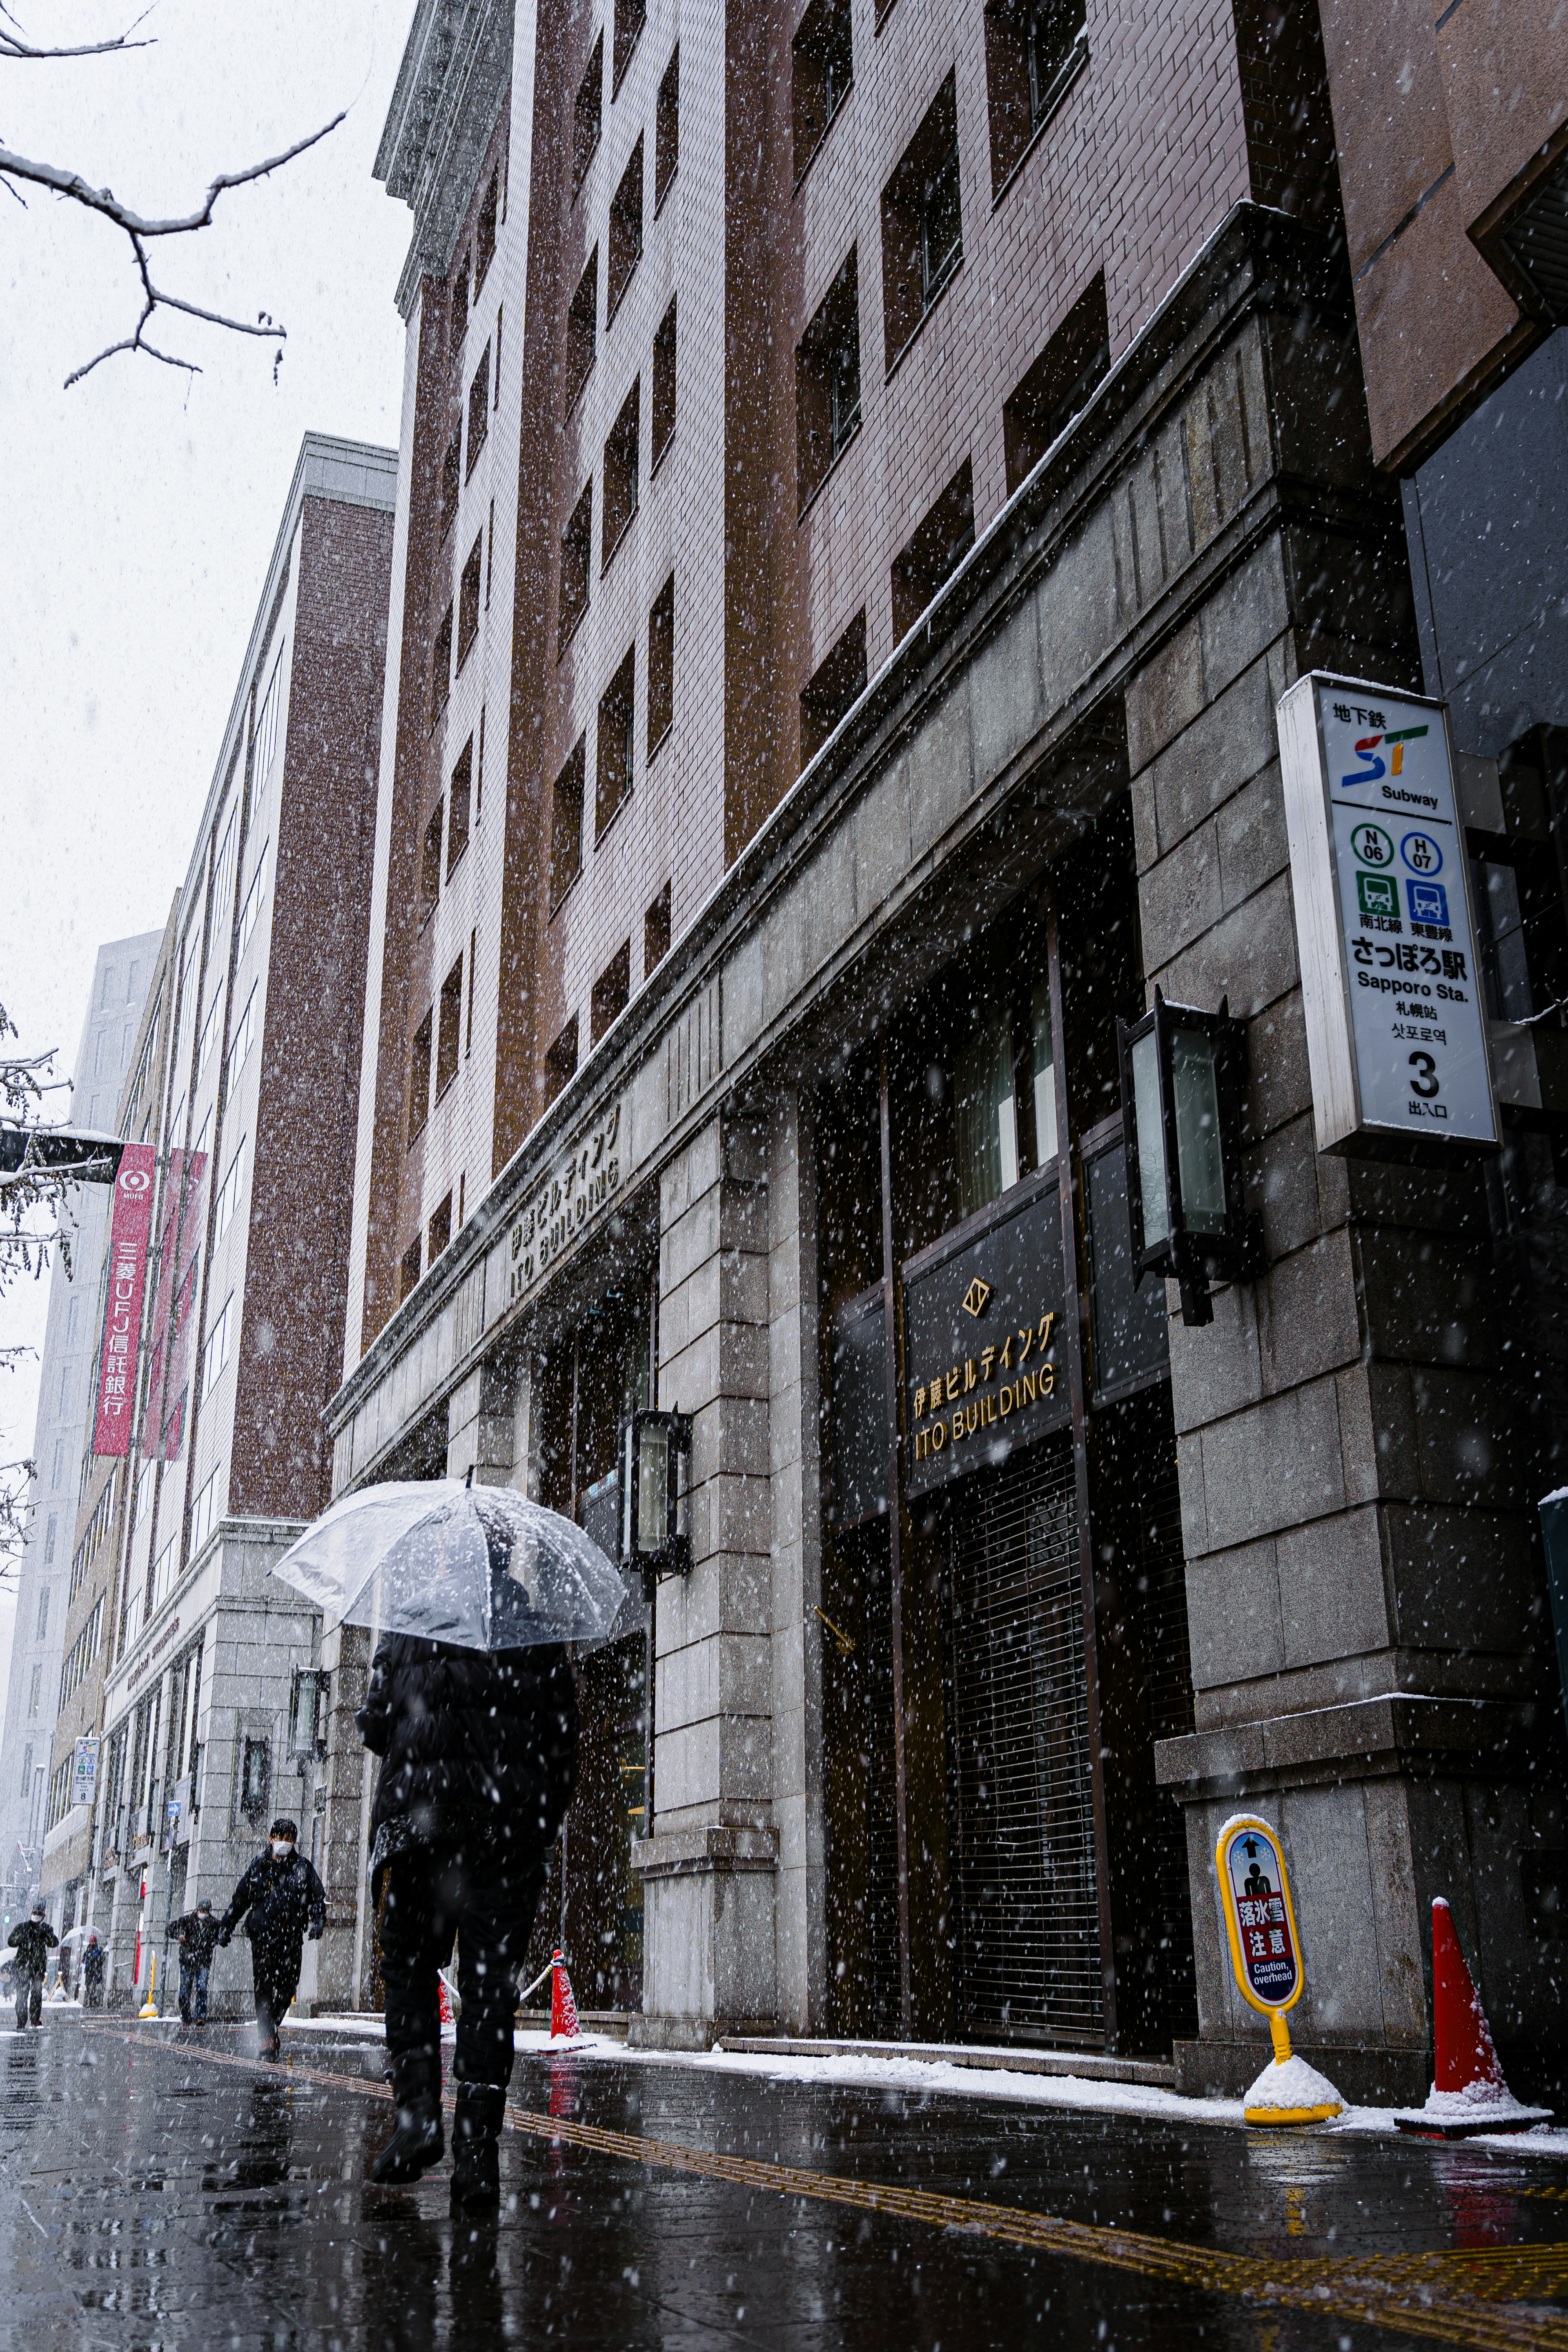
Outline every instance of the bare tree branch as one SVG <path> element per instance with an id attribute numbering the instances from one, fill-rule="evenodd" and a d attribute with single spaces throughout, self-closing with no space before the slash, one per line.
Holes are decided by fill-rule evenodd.
<path id="1" fill-rule="evenodd" d="M 17 30 L 12 33 L 0 26 L 0 58 L 29 61 L 46 61 L 78 58 L 114 53 L 157 45 L 152 40 L 135 40 L 131 37 L 152 11 L 144 9 L 125 33 L 107 41 L 57 47 L 38 47 L 21 39 L 19 21 L 9 9 L 0 5 L 0 16 Z"/>

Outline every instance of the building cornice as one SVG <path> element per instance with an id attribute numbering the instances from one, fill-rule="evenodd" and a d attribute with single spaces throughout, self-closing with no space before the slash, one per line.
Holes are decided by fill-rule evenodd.
<path id="1" fill-rule="evenodd" d="M 408 320 L 425 274 L 445 278 L 511 76 L 514 31 L 514 0 L 419 0 L 372 171 L 392 195 L 409 205 L 414 215 L 413 235 L 395 297 L 401 315 Z"/>

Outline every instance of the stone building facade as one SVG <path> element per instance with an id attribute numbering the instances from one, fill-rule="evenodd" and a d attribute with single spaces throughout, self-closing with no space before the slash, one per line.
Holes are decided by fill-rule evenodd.
<path id="1" fill-rule="evenodd" d="M 656 5 L 534 16 L 421 0 L 381 164 L 415 213 L 389 666 L 344 1383 L 330 1406 L 335 1487 L 469 1468 L 612 1528 L 617 1430 L 649 1401 L 691 1414 L 690 1576 L 661 1584 L 645 1633 L 582 1663 L 586 1765 L 538 1933 L 566 1944 L 585 2007 L 627 2010 L 641 2039 L 700 2045 L 723 2030 L 1025 2039 L 1176 2060 L 1184 2084 L 1237 2087 L 1265 2046 L 1231 1991 L 1211 1890 L 1218 1824 L 1246 1806 L 1276 1819 L 1291 1857 L 1309 1968 L 1296 2037 L 1351 2095 L 1415 2094 L 1427 2078 L 1427 1900 L 1452 1895 L 1499 2033 L 1531 2066 L 1552 2041 L 1543 1955 L 1563 1841 L 1521 1382 L 1492 1300 L 1503 1238 L 1488 1175 L 1347 1162 L 1315 1150 L 1274 707 L 1314 667 L 1411 688 L 1422 672 L 1398 487 L 1372 444 L 1316 12 L 1178 10 L 1145 43 L 1097 11 L 810 7 L 695 25 Z M 1246 1021 L 1244 1175 L 1262 1260 L 1197 1329 L 1132 1275 L 1115 1034 L 1153 990 Z M 460 651 L 472 535 L 486 618 Z"/>

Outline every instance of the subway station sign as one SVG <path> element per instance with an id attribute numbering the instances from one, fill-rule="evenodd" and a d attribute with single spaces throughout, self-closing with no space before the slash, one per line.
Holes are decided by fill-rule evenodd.
<path id="1" fill-rule="evenodd" d="M 907 1493 L 913 1496 L 992 1464 L 1071 1422 L 1071 1402 L 1061 1341 L 1064 1296 L 1060 1193 L 1054 1166 L 1037 1183 L 1018 1186 L 977 1237 L 938 1243 L 906 1264 L 904 1270 L 904 1454 Z"/>
<path id="2" fill-rule="evenodd" d="M 1277 718 L 1318 1148 L 1343 1154 L 1437 1160 L 1495 1150 L 1497 1128 L 1464 835 L 1444 703 L 1317 671 L 1297 682 L 1278 703 Z"/>

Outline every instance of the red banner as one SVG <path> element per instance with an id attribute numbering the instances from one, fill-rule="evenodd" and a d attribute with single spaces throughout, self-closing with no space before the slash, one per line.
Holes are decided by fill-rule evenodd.
<path id="1" fill-rule="evenodd" d="M 134 1412 L 142 1305 L 154 1194 L 156 1149 L 152 1144 L 128 1144 L 124 1148 L 115 1182 L 110 1247 L 110 1279 L 96 1401 L 93 1449 L 96 1455 L 128 1456 Z"/>
<path id="2" fill-rule="evenodd" d="M 159 1283 L 152 1331 L 152 1373 L 148 1391 L 148 1433 L 142 1441 L 142 1456 L 176 1460 L 183 1447 L 185 1419 L 185 1387 L 190 1328 L 196 1300 L 198 1246 L 208 1154 L 174 1150 L 169 1155 Z"/>

